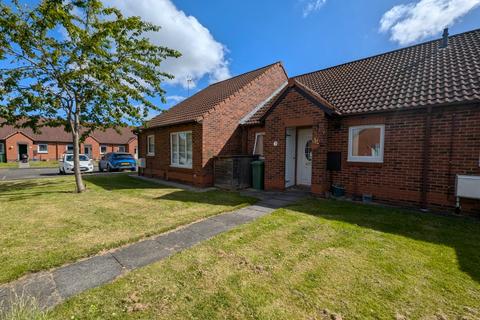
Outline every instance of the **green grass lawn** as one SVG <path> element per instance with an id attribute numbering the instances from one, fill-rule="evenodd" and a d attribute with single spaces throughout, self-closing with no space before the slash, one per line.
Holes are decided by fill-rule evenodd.
<path id="1" fill-rule="evenodd" d="M 132 178 L 124 174 L 107 176 L 92 176 L 84 177 L 88 189 L 86 193 L 78 194 L 74 193 L 74 176 L 50 179 L 28 180 L 0 183 L 0 283 L 8 282 L 27 273 L 46 269 L 95 254 L 101 251 L 172 229 L 178 226 L 253 203 L 254 199 L 242 197 L 235 193 L 219 192 L 194 193 L 166 187 Z"/>
<path id="2" fill-rule="evenodd" d="M 54 168 L 58 167 L 58 161 L 30 161 L 29 163 L 31 168 L 48 168 L 52 167 Z M 6 163 L 0 162 L 0 169 L 5 169 L 18 168 L 18 163 L 16 162 L 8 162 Z"/>
<path id="3" fill-rule="evenodd" d="M 387 208 L 332 201 L 306 200 L 301 203 L 276 212 L 155 264 L 133 272 L 111 284 L 85 292 L 61 305 L 46 316 L 50 319 L 313 319 L 333 319 L 332 314 L 340 315 L 345 319 L 480 319 L 480 223 L 474 220 L 430 215 Z"/>

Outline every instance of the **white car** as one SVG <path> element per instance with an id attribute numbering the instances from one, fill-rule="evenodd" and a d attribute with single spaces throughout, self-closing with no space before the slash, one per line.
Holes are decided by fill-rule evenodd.
<path id="1" fill-rule="evenodd" d="M 59 173 L 62 174 L 74 173 L 74 158 L 73 154 L 64 154 L 59 162 Z M 87 155 L 81 154 L 79 155 L 80 161 L 80 169 L 82 173 L 86 172 L 89 173 L 94 171 L 94 166 L 93 162 Z"/>

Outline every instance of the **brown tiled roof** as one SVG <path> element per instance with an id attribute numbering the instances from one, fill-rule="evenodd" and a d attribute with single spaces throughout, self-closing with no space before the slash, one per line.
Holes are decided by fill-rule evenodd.
<path id="1" fill-rule="evenodd" d="M 350 114 L 427 106 L 434 105 L 480 101 L 480 29 L 449 37 L 448 47 L 439 50 L 440 40 L 432 41 L 375 56 L 295 77 L 294 79 L 308 87 L 330 102 L 339 114 Z"/>
<path id="2" fill-rule="evenodd" d="M 269 69 L 277 65 L 281 65 L 280 61 L 275 63 L 249 72 L 237 76 L 211 85 L 162 113 L 152 119 L 148 123 L 148 127 L 154 127 L 191 122 L 195 121 L 205 114 L 221 102 L 227 99 L 264 73 Z"/>
<path id="3" fill-rule="evenodd" d="M 40 133 L 34 133 L 30 128 L 16 128 L 13 126 L 7 126 L 0 127 L 0 140 L 4 140 L 11 135 L 20 132 L 35 141 L 40 142 L 61 142 L 68 143 L 72 142 L 72 137 L 70 133 L 65 132 L 64 127 L 44 127 L 40 129 Z M 113 129 L 108 129 L 104 132 L 99 130 L 92 133 L 90 136 L 96 140 L 101 144 L 127 144 L 132 139 L 137 137 L 132 131 L 132 128 L 124 127 L 123 128 L 119 128 L 120 134 Z"/>
<path id="4" fill-rule="evenodd" d="M 133 128 L 129 127 L 122 127 L 118 128 L 119 134 L 113 129 L 107 129 L 104 131 L 97 130 L 93 132 L 91 136 L 95 139 L 102 144 L 127 144 L 131 139 L 136 139 L 136 135 L 132 132 Z"/>

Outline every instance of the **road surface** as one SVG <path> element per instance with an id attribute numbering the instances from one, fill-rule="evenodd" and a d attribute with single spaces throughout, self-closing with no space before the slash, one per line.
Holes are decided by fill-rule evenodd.
<path id="1" fill-rule="evenodd" d="M 29 168 L 21 169 L 15 168 L 13 169 L 0 169 L 0 182 L 3 181 L 15 180 L 32 179 L 54 177 L 59 176 L 59 168 Z M 96 167 L 94 174 L 112 174 L 110 173 L 99 173 Z"/>

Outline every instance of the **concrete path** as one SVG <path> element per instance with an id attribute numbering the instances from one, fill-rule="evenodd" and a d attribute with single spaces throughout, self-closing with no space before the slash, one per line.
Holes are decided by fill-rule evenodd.
<path id="1" fill-rule="evenodd" d="M 246 191 L 241 193 L 261 199 L 257 204 L 231 212 L 211 217 L 180 228 L 167 233 L 116 249 L 108 253 L 96 256 L 52 270 L 29 275 L 21 279 L 0 287 L 0 310 L 6 312 L 17 299 L 34 299 L 41 309 L 51 308 L 68 298 L 87 290 L 111 282 L 120 276 L 132 270 L 151 264 L 195 245 L 216 235 L 227 231 L 270 213 L 276 209 L 297 201 L 307 195 L 301 192 L 269 193 L 250 191 Z"/>

